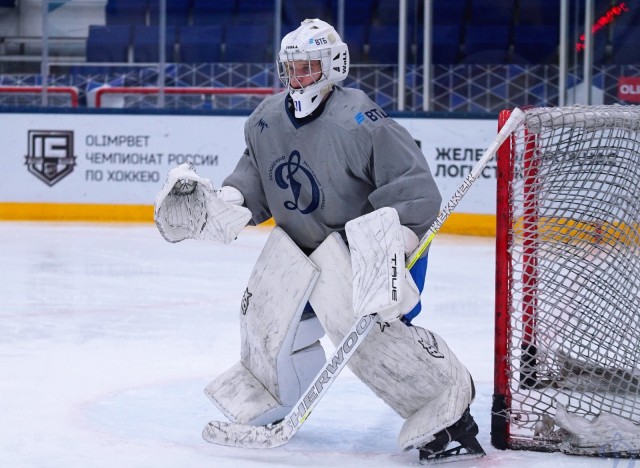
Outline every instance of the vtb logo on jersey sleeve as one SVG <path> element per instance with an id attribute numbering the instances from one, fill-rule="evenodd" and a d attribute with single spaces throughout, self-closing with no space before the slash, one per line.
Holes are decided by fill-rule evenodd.
<path id="1" fill-rule="evenodd" d="M 354 118 L 358 124 L 362 124 L 365 120 L 367 118 L 373 122 L 384 118 L 388 118 L 388 114 L 386 114 L 382 109 L 375 108 L 365 112 L 360 112 L 355 115 Z"/>

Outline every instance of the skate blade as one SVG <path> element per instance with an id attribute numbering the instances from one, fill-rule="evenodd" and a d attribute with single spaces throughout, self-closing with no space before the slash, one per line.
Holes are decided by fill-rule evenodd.
<path id="1" fill-rule="evenodd" d="M 475 452 L 471 453 L 468 453 L 456 455 L 454 454 L 445 456 L 429 458 L 422 459 L 419 461 L 421 465 L 425 465 L 430 466 L 462 461 L 477 459 L 484 457 L 487 454 L 484 452 Z"/>

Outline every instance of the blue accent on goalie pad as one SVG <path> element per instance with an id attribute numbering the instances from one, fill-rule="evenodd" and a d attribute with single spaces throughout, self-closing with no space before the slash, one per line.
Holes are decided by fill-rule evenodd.
<path id="1" fill-rule="evenodd" d="M 423 291 L 426 277 L 426 273 L 428 262 L 428 254 L 427 254 L 415 263 L 410 270 L 410 273 L 421 294 Z M 421 300 L 413 309 L 402 317 L 403 322 L 407 325 L 422 311 Z"/>
<path id="2" fill-rule="evenodd" d="M 421 294 L 423 291 L 426 277 L 426 273 L 428 262 L 428 254 L 418 260 L 409 271 Z M 412 310 L 403 316 L 402 316 L 401 321 L 407 325 L 411 325 L 411 321 L 422 311 L 421 300 Z M 301 320 L 304 320 L 315 314 L 315 312 L 308 301 L 302 313 Z"/>

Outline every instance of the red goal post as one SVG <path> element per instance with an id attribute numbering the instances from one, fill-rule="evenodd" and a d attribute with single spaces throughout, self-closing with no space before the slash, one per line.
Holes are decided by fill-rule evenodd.
<path id="1" fill-rule="evenodd" d="M 494 381 L 491 430 L 492 445 L 500 449 L 524 449 L 586 455 L 640 457 L 640 109 L 636 106 L 574 106 L 561 108 L 534 108 L 526 111 L 525 125 L 518 128 L 498 151 Z M 508 119 L 509 111 L 499 115 L 499 127 Z"/>

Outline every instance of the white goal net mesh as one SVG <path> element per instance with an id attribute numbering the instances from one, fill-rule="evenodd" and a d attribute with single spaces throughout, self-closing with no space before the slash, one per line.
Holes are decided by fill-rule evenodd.
<path id="1" fill-rule="evenodd" d="M 527 111 L 526 125 L 519 128 L 511 142 L 510 160 L 498 183 L 509 202 L 497 209 L 505 213 L 497 230 L 506 236 L 506 252 L 498 252 L 498 281 L 506 281 L 504 304 L 505 311 L 497 309 L 497 317 L 504 317 L 503 333 L 505 356 L 497 356 L 497 378 L 505 372 L 504 407 L 494 408 L 494 418 L 504 417 L 507 430 L 507 446 L 599 455 L 617 452 L 633 456 L 640 452 L 631 442 L 616 440 L 621 449 L 613 450 L 611 441 L 621 434 L 587 425 L 589 433 L 603 431 L 597 438 L 587 442 L 575 435 L 566 420 L 580 416 L 587 422 L 597 422 L 597 416 L 608 415 L 640 425 L 640 109 L 632 106 L 576 106 L 565 108 L 538 108 Z M 557 419 L 560 412 L 571 417 Z"/>

